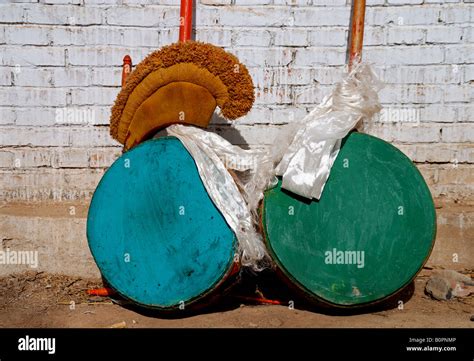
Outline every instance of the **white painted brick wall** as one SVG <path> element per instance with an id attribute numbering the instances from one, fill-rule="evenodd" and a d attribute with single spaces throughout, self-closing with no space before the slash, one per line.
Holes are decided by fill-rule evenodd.
<path id="1" fill-rule="evenodd" d="M 340 27 L 333 27 L 329 28 L 325 27 L 320 27 L 308 30 L 309 42 L 310 46 L 345 46 L 347 39 L 347 29 Z"/>
<path id="2" fill-rule="evenodd" d="M 402 26 L 393 26 L 388 29 L 388 36 L 387 43 L 392 45 L 399 45 L 424 44 L 426 37 L 427 29 L 422 27 Z"/>
<path id="3" fill-rule="evenodd" d="M 267 47 L 271 45 L 272 34 L 270 30 L 257 30 L 245 28 L 243 29 L 234 29 L 234 44 L 237 46 Z"/>
<path id="4" fill-rule="evenodd" d="M 0 192 L 5 199 L 47 199 L 60 187 L 59 198 L 76 199 L 89 197 L 102 173 L 120 153 L 120 146 L 108 136 L 109 110 L 119 89 L 122 57 L 130 53 L 135 65 L 152 51 L 178 39 L 179 8 L 177 0 L 10 0 L 0 6 L 0 180 L 5 186 Z M 397 145 L 419 164 L 436 196 L 452 192 L 452 198 L 464 201 L 473 194 L 468 175 L 474 173 L 474 2 L 466 0 L 367 0 L 367 8 L 364 57 L 373 63 L 376 71 L 387 84 L 379 94 L 385 110 L 416 111 L 416 122 L 393 121 L 386 123 L 377 118 L 365 130 Z M 284 124 L 301 118 L 331 90 L 334 83 L 340 80 L 345 62 L 350 12 L 349 0 L 198 0 L 196 15 L 196 39 L 218 45 L 235 54 L 248 66 L 255 82 L 257 99 L 254 110 L 234 124 L 215 116 L 212 128 L 235 143 L 261 146 L 270 145 Z M 93 111 L 91 119 L 68 119 L 58 122 L 57 113 Z M 449 170 L 458 165 L 455 183 L 448 180 Z"/>

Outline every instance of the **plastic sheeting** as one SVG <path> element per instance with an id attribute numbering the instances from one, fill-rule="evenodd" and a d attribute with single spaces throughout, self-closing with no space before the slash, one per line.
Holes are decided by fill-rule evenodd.
<path id="1" fill-rule="evenodd" d="M 213 202 L 223 215 L 229 225 L 236 235 L 238 241 L 241 264 L 252 268 L 257 271 L 266 267 L 269 263 L 268 255 L 262 237 L 257 231 L 258 218 L 257 211 L 258 203 L 263 197 L 263 192 L 272 182 L 276 181 L 273 176 L 273 164 L 266 153 L 256 150 L 245 150 L 230 143 L 218 135 L 192 126 L 172 125 L 165 129 L 168 135 L 177 137 L 193 157 L 204 185 Z M 230 175 L 229 169 L 241 172 L 249 172 L 248 176 L 245 182 L 240 181 L 238 177 Z"/>
<path id="2" fill-rule="evenodd" d="M 334 91 L 317 107 L 299 122 L 287 126 L 270 151 L 256 150 L 246 150 L 233 145 L 218 135 L 192 126 L 176 125 L 169 126 L 164 133 L 178 138 L 193 157 L 204 185 L 210 197 L 236 235 L 238 241 L 241 264 L 257 271 L 269 266 L 270 262 L 262 237 L 258 232 L 259 217 L 257 210 L 265 190 L 277 182 L 275 174 L 282 175 L 283 180 L 282 187 L 304 197 L 319 199 L 341 145 L 341 141 L 362 118 L 371 118 L 380 108 L 377 92 L 381 88 L 381 84 L 368 64 L 358 64 L 344 78 L 342 82 L 336 85 Z M 246 172 L 244 181 L 231 171 Z"/>
<path id="3" fill-rule="evenodd" d="M 320 198 L 331 169 L 340 149 L 341 141 L 357 124 L 363 118 L 370 118 L 381 109 L 377 93 L 381 88 L 381 83 L 368 64 L 359 63 L 336 85 L 332 93 L 324 99 L 320 105 L 313 110 L 297 124 L 290 124 L 285 130 L 281 138 L 275 142 L 280 149 L 274 149 L 273 154 L 283 154 L 281 160 L 276 168 L 276 174 L 282 176 L 282 187 L 294 193 L 309 199 Z"/>

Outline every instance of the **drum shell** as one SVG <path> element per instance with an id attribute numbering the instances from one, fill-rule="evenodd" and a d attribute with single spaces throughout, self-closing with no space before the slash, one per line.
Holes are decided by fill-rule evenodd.
<path id="1" fill-rule="evenodd" d="M 436 233 L 436 216 L 433 201 L 425 182 L 412 162 L 394 147 L 374 137 L 359 133 L 353 133 L 345 139 L 320 201 L 310 201 L 280 189 L 281 183 L 275 188 L 266 191 L 261 208 L 261 224 L 266 244 L 280 275 L 311 300 L 337 307 L 356 307 L 374 304 L 387 299 L 401 290 L 413 280 L 431 255 Z M 333 248 L 364 251 L 367 259 L 376 265 L 366 273 L 347 265 L 325 265 L 325 254 Z M 375 206 L 370 202 L 378 197 L 367 192 L 369 198 L 363 207 L 364 199 L 350 194 L 356 190 L 364 192 L 364 187 L 380 193 L 385 191 L 388 199 L 386 208 Z M 367 178 L 356 179 L 358 172 L 346 178 L 341 168 L 345 160 L 361 173 L 367 171 Z M 295 218 L 288 220 L 287 226 L 282 225 L 288 218 L 283 217 L 283 211 L 275 208 L 285 209 L 290 205 L 294 206 Z M 341 200 L 334 192 L 340 192 L 360 201 L 357 206 L 350 205 L 350 200 Z M 378 163 L 388 162 L 395 162 L 396 171 L 384 170 Z M 397 236 L 394 229 L 413 240 L 412 254 L 408 250 L 409 242 Z M 388 209 L 394 213 L 377 215 L 379 208 L 384 211 Z M 377 254 L 387 257 L 385 262 L 375 259 Z M 321 247 L 311 246 L 311 239 L 315 240 Z M 318 259 L 317 263 L 310 260 L 306 254 Z M 349 293 L 348 284 L 353 287 L 353 295 Z M 392 273 L 396 275 L 405 271 L 403 275 L 392 277 Z M 303 247 L 295 253 L 291 249 Z M 356 185 L 347 184 L 348 179 Z M 414 188 L 419 192 L 410 194 Z M 374 219 L 363 219 L 366 215 Z M 304 233 L 312 234 L 306 237 Z M 400 170 L 401 176 L 396 175 Z"/>
<path id="2" fill-rule="evenodd" d="M 200 179 L 194 160 L 178 139 L 170 136 L 145 142 L 125 153 L 111 166 L 98 185 L 90 206 L 88 218 L 88 232 L 89 247 L 104 278 L 119 294 L 141 306 L 166 311 L 197 308 L 210 302 L 234 283 L 240 266 L 236 256 L 237 246 L 235 235 L 209 197 Z M 169 300 L 165 300 L 166 291 L 170 293 Z M 177 197 L 170 195 L 173 189 Z M 179 214 L 182 205 L 183 216 Z M 124 261 L 129 254 L 128 262 Z"/>

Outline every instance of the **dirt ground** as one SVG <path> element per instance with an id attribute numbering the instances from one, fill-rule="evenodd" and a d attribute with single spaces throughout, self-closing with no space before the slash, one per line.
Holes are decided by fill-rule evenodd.
<path id="1" fill-rule="evenodd" d="M 64 276 L 30 272 L 15 275 L 0 279 L 0 327 L 83 327 L 106 328 L 111 326 L 132 328 L 153 327 L 225 327 L 234 328 L 309 327 L 380 327 L 384 328 L 413 327 L 455 327 L 474 328 L 474 321 L 470 320 L 474 313 L 474 297 L 444 301 L 436 301 L 424 294 L 424 288 L 431 271 L 425 269 L 413 283 L 398 294 L 378 305 L 356 310 L 337 310 L 319 305 L 311 305 L 299 298 L 271 273 L 256 278 L 250 275 L 244 275 L 242 281 L 212 306 L 193 312 L 179 311 L 174 315 L 166 315 L 138 308 L 118 298 L 114 300 L 107 297 L 89 296 L 86 290 L 104 285 L 101 280 L 71 278 Z M 279 300 L 282 305 L 256 304 L 254 300 L 262 295 L 268 299 Z M 287 306 L 291 299 L 294 303 L 294 310 Z M 261 287 L 259 283 L 266 285 L 266 289 Z"/>

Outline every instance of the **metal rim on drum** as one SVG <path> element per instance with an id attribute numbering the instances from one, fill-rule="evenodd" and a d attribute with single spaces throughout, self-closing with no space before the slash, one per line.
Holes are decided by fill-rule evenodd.
<path id="1" fill-rule="evenodd" d="M 281 189 L 281 180 L 276 187 L 266 191 L 262 208 L 262 224 L 267 246 L 281 273 L 309 297 L 328 304 L 343 307 L 361 306 L 381 301 L 394 294 L 412 281 L 423 266 L 431 253 L 436 233 L 436 216 L 433 201 L 429 190 L 419 171 L 407 157 L 395 147 L 384 141 L 368 135 L 354 132 L 345 138 L 322 195 L 320 201 L 308 201 Z"/>
<path id="2" fill-rule="evenodd" d="M 234 234 L 217 208 L 213 204 L 202 183 L 193 159 L 178 139 L 170 136 L 145 142 L 129 151 L 116 160 L 103 176 L 94 194 L 89 210 L 87 226 L 87 236 L 92 254 L 104 278 L 123 296 L 142 306 L 163 310 L 171 310 L 193 304 L 212 294 L 234 272 L 234 257 L 237 248 Z"/>

